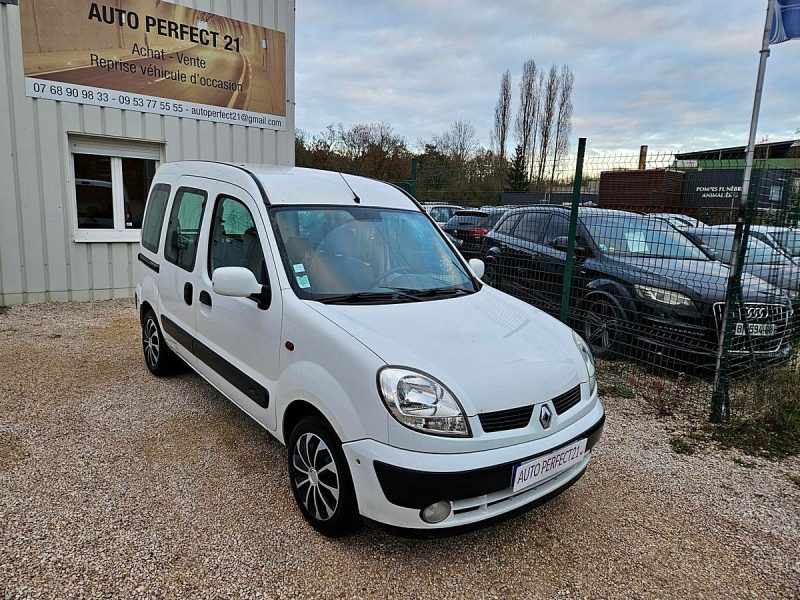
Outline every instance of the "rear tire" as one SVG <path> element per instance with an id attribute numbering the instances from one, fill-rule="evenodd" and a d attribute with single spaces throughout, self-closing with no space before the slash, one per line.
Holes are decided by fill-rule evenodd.
<path id="1" fill-rule="evenodd" d="M 303 516 L 312 527 L 325 536 L 333 538 L 345 536 L 357 530 L 361 525 L 356 497 L 348 465 L 338 437 L 327 422 L 319 416 L 308 416 L 300 420 L 292 431 L 287 448 L 290 486 L 298 506 Z"/>
<path id="2" fill-rule="evenodd" d="M 178 358 L 168 347 L 164 338 L 157 319 L 154 313 L 149 309 L 145 314 L 142 320 L 142 339 L 143 351 L 146 365 L 151 373 L 159 377 L 173 374 L 177 369 Z"/>

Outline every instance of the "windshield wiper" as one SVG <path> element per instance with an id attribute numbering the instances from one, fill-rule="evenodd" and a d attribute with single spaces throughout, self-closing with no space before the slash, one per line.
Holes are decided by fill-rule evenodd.
<path id="1" fill-rule="evenodd" d="M 473 293 L 469 290 L 459 287 L 442 287 L 418 290 L 407 288 L 387 288 L 407 295 L 411 297 L 420 299 L 425 298 L 450 296 L 455 295 L 461 295 Z"/>
<path id="2" fill-rule="evenodd" d="M 417 299 L 415 295 L 410 294 L 403 290 L 394 290 L 385 292 L 378 292 L 366 291 L 335 295 L 328 296 L 316 299 L 317 301 L 327 304 L 347 304 L 368 303 L 377 301 L 381 301 L 402 299 L 416 301 Z"/>

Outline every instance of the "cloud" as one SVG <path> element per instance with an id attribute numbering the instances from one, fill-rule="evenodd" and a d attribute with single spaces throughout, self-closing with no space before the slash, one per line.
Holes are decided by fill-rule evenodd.
<path id="1" fill-rule="evenodd" d="M 637 149 L 641 143 L 660 144 L 663 148 L 684 149 L 746 143 L 764 15 L 763 3 L 674 0 L 668 3 L 643 3 L 639 0 L 577 0 L 570 2 L 508 0 L 504 2 L 393 0 L 378 2 L 346 2 L 342 0 L 304 0 L 297 4 L 296 80 L 297 126 L 314 134 L 330 123 L 389 122 L 412 143 L 444 129 L 457 118 L 473 122 L 484 145 L 488 143 L 501 72 L 510 68 L 516 97 L 519 71 L 524 60 L 533 57 L 542 68 L 566 62 L 576 73 L 574 135 L 587 137 L 591 149 Z M 759 133 L 775 140 L 793 137 L 800 122 L 800 42 L 789 42 L 772 48 Z"/>

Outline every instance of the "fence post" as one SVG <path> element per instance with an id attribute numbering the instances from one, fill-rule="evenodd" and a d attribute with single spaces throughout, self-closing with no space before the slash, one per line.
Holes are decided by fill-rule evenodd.
<path id="1" fill-rule="evenodd" d="M 574 258 L 576 241 L 578 210 L 581 199 L 582 175 L 586 142 L 586 138 L 579 138 L 577 159 L 570 216 L 568 236 L 568 244 L 564 277 L 562 285 L 562 292 L 560 318 L 562 322 L 567 323 L 568 319 L 569 302 L 571 290 L 571 283 L 574 264 Z"/>
<path id="2" fill-rule="evenodd" d="M 741 196 L 732 248 L 731 266 L 726 293 L 720 340 L 713 386 L 711 422 L 718 423 L 728 418 L 730 410 L 729 401 L 729 356 L 733 328 L 732 310 L 737 300 L 742 307 L 741 282 L 750 226 L 757 198 L 750 196 L 751 179 L 753 170 L 755 142 L 760 111 L 767 60 L 770 52 L 769 47 L 775 5 L 771 0 L 768 4 L 762 43 L 748 142 L 746 149 L 746 162 Z"/>

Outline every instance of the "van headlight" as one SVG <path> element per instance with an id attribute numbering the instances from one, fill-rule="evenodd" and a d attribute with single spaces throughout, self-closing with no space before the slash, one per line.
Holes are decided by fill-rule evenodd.
<path id="1" fill-rule="evenodd" d="M 386 367 L 378 372 L 379 392 L 388 410 L 397 421 L 410 428 L 424 433 L 447 436 L 469 437 L 471 434 L 467 420 L 459 403 L 444 385 L 427 375 L 404 368 Z"/>
<path id="2" fill-rule="evenodd" d="M 596 374 L 596 370 L 593 355 L 590 348 L 580 335 L 573 330 L 572 333 L 573 340 L 581 354 L 586 365 L 589 377 L 590 395 L 594 393 L 597 386 Z"/>

